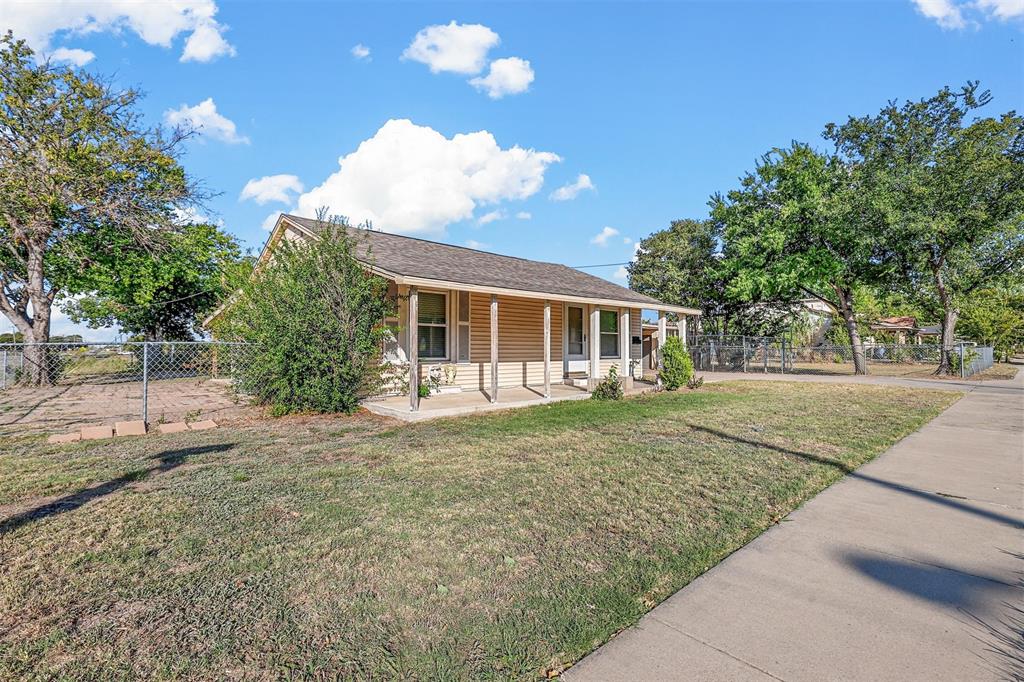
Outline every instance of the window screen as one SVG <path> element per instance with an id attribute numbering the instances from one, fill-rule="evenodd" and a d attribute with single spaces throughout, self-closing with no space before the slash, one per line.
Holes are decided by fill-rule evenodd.
<path id="1" fill-rule="evenodd" d="M 446 323 L 446 311 L 447 299 L 445 294 L 423 292 L 418 295 L 418 352 L 420 357 L 429 359 L 434 358 L 445 358 L 447 354 Z"/>
<path id="2" fill-rule="evenodd" d="M 603 358 L 613 358 L 618 357 L 619 353 L 618 342 L 618 313 L 615 311 L 608 311 L 602 310 L 600 313 L 600 356 Z"/>

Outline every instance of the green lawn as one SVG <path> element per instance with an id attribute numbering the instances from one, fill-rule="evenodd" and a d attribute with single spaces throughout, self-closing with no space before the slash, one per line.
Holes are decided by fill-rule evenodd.
<path id="1" fill-rule="evenodd" d="M 410 677 L 435 679 L 538 678 L 571 664 L 829 484 L 935 416 L 958 397 L 955 393 L 886 387 L 739 382 L 704 386 L 700 391 L 644 396 L 619 403 L 575 402 L 409 426 L 373 417 L 289 418 L 192 433 L 57 447 L 34 440 L 0 441 L 0 678 L 145 678 Z"/>

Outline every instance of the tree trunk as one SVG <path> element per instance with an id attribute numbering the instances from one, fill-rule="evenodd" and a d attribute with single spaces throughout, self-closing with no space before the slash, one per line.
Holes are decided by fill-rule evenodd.
<path id="1" fill-rule="evenodd" d="M 932 262 L 933 275 L 937 293 L 943 310 L 943 318 L 941 330 L 941 348 L 939 365 L 935 371 L 935 375 L 952 375 L 954 371 L 952 358 L 955 342 L 955 327 L 958 319 L 959 311 L 953 302 L 952 297 L 944 282 L 941 262 Z"/>
<path id="2" fill-rule="evenodd" d="M 853 293 L 851 289 L 834 286 L 841 313 L 848 333 L 852 351 L 855 375 L 867 375 L 868 371 L 862 342 L 858 330 L 853 308 Z"/>
<path id="3" fill-rule="evenodd" d="M 954 370 L 953 355 L 957 352 L 955 348 L 955 328 L 958 317 L 958 311 L 953 307 L 946 307 L 944 304 L 943 318 L 941 330 L 941 348 L 939 365 L 935 372 L 936 375 L 950 375 L 954 374 Z"/>

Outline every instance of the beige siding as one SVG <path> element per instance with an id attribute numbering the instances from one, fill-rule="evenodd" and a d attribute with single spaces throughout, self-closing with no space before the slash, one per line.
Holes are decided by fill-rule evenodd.
<path id="1" fill-rule="evenodd" d="M 498 300 L 499 387 L 542 385 L 544 380 L 543 345 L 543 324 L 544 304 L 542 300 L 514 298 L 501 296 Z M 473 294 L 470 299 L 470 364 L 458 364 L 454 384 L 466 390 L 486 390 L 490 385 L 490 295 Z M 551 301 L 551 380 L 556 383 L 562 381 L 562 302 Z M 430 366 L 440 363 L 421 363 L 421 376 L 426 376 Z M 453 324 L 449 335 L 457 333 Z"/>

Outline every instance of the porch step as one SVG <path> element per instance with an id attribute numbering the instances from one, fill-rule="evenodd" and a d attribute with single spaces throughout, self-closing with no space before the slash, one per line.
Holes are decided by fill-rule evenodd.
<path id="1" fill-rule="evenodd" d="M 588 389 L 588 378 L 584 375 L 583 377 L 579 377 L 567 376 L 565 379 L 565 383 L 568 385 L 583 389 Z"/>

